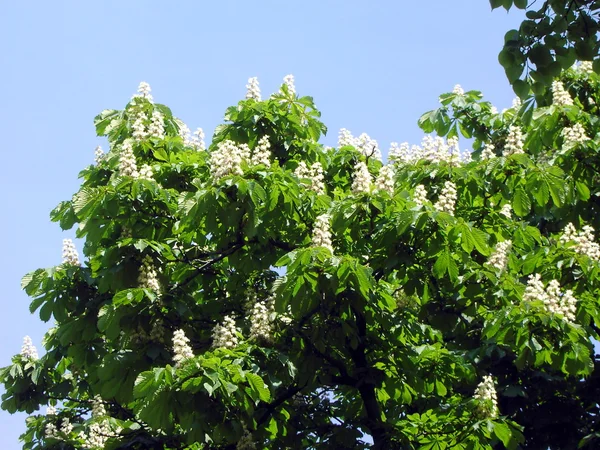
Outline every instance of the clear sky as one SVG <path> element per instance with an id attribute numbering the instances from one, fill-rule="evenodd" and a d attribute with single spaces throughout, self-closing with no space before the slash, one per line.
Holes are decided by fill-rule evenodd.
<path id="1" fill-rule="evenodd" d="M 160 2 L 148 0 L 58 1 L 48 2 L 0 1 L 0 140 L 4 169 L 0 181 L 3 194 L 0 227 L 4 251 L 1 263 L 0 366 L 9 365 L 11 356 L 19 352 L 23 336 L 29 333 L 41 353 L 41 339 L 48 326 L 28 311 L 29 298 L 20 290 L 20 277 L 33 269 L 60 264 L 62 239 L 75 235 L 50 222 L 48 214 L 61 200 L 69 199 L 78 187 L 77 172 L 93 162 L 94 147 L 104 143 L 94 135 L 93 117 L 105 108 L 122 109 L 141 81 L 149 82 L 156 102 L 166 104 L 193 129 L 203 127 L 208 137 L 222 120 L 225 109 L 243 98 L 248 77 L 259 76 L 263 97 L 278 89 L 284 75 L 294 74 L 299 95 L 312 95 L 330 131 L 322 143 L 335 146 L 338 130 L 344 126 L 357 135 L 366 131 L 386 151 L 391 141 L 419 143 L 423 135 L 415 123 L 422 113 L 436 107 L 438 94 L 450 91 L 457 82 L 467 89 L 479 89 L 500 109 L 510 106 L 514 96 L 496 59 L 506 31 L 519 25 L 522 15 L 517 12 L 491 11 L 488 0 L 370 1 L 341 0 L 263 1 L 246 2 L 229 0 Z M 19 449 L 18 437 L 24 430 L 24 415 L 11 416 L 0 411 L 0 449 Z"/>

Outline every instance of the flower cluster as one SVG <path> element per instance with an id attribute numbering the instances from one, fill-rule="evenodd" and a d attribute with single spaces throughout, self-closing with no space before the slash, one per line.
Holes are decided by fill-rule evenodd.
<path id="1" fill-rule="evenodd" d="M 330 216 L 326 214 L 317 217 L 314 224 L 312 240 L 312 244 L 317 247 L 324 247 L 329 249 L 333 253 L 332 239 L 332 235 L 330 227 Z"/>
<path id="2" fill-rule="evenodd" d="M 477 411 L 481 418 L 488 418 L 493 419 L 497 417 L 499 413 L 496 390 L 494 380 L 491 375 L 486 375 L 477 387 L 474 394 L 474 398 L 477 402 Z"/>
<path id="3" fill-rule="evenodd" d="M 372 177 L 368 169 L 367 165 L 363 162 L 358 162 L 355 167 L 354 172 L 353 180 L 351 188 L 353 194 L 358 195 L 370 192 L 373 182 Z"/>
<path id="4" fill-rule="evenodd" d="M 217 145 L 217 149 L 210 154 L 209 164 L 211 168 L 211 172 L 214 179 L 217 180 L 229 175 L 242 175 L 243 171 L 241 165 L 243 160 L 248 160 L 250 156 L 250 149 L 246 144 L 238 146 L 232 140 L 226 140 L 221 142 Z"/>
<path id="5" fill-rule="evenodd" d="M 73 428 L 73 426 L 70 422 L 69 418 L 67 417 L 66 417 L 62 419 L 60 427 L 60 432 L 68 435 L 72 432 Z"/>
<path id="6" fill-rule="evenodd" d="M 389 152 L 389 161 L 395 164 L 412 164 L 423 160 L 435 163 L 446 162 L 453 164 L 463 164 L 471 161 L 471 155 L 469 151 L 461 151 L 459 147 L 458 139 L 454 137 L 446 141 L 442 138 L 438 136 L 434 137 L 427 135 L 422 139 L 421 146 L 413 145 L 411 148 L 408 143 L 399 144 L 395 142 L 392 143 Z"/>
<path id="7" fill-rule="evenodd" d="M 452 93 L 456 95 L 464 95 L 465 93 L 464 89 L 462 88 L 460 84 L 456 84 L 453 89 Z"/>
<path id="8" fill-rule="evenodd" d="M 488 259 L 487 263 L 494 268 L 499 271 L 504 271 L 507 266 L 509 253 L 512 246 L 512 240 L 505 240 L 507 241 L 498 242 L 496 245 L 492 254 Z"/>
<path id="9" fill-rule="evenodd" d="M 308 188 L 313 191 L 320 195 L 325 193 L 324 173 L 322 165 L 318 162 L 313 163 L 309 168 L 304 161 L 301 161 L 297 167 L 294 172 L 296 176 L 300 179 L 306 179 L 310 180 L 309 183 Z"/>
<path id="10" fill-rule="evenodd" d="M 153 172 L 152 168 L 148 164 L 144 164 L 140 167 L 139 174 L 139 179 L 144 180 L 153 180 L 154 173 Z"/>
<path id="11" fill-rule="evenodd" d="M 565 227 L 559 241 L 564 244 L 571 242 L 575 243 L 574 249 L 577 253 L 588 256 L 591 259 L 596 261 L 600 260 L 600 245 L 595 242 L 594 228 L 588 225 L 584 226 L 579 233 L 571 222 Z"/>
<path id="12" fill-rule="evenodd" d="M 270 147 L 271 147 L 268 136 L 264 135 L 266 136 L 261 137 L 254 151 L 250 161 L 250 165 L 264 165 L 270 168 L 271 162 L 271 154 Z"/>
<path id="13" fill-rule="evenodd" d="M 145 122 L 147 119 L 146 115 L 141 111 L 139 114 L 135 116 L 135 119 L 131 127 L 133 131 L 132 130 L 132 135 L 135 140 L 140 141 L 146 138 L 148 135 L 145 124 Z"/>
<path id="14" fill-rule="evenodd" d="M 395 174 L 393 165 L 384 165 L 381 169 L 375 181 L 375 189 L 379 191 L 383 191 L 387 192 L 391 195 L 394 195 L 394 186 L 395 188 L 394 176 Z"/>
<path id="15" fill-rule="evenodd" d="M 193 135 L 191 133 L 189 128 L 183 121 L 179 119 L 175 119 L 176 122 L 179 128 L 179 135 L 183 140 L 185 146 L 194 148 L 199 151 L 204 151 L 206 148 L 204 140 L 205 134 L 202 128 L 197 128 Z"/>
<path id="16" fill-rule="evenodd" d="M 259 86 L 258 78 L 257 77 L 253 77 L 248 79 L 248 84 L 246 85 L 247 91 L 246 95 L 246 99 L 253 99 L 257 101 L 261 101 L 261 94 Z"/>
<path id="17" fill-rule="evenodd" d="M 508 134 L 503 152 L 503 156 L 507 157 L 514 154 L 520 154 L 524 153 L 523 146 L 524 142 L 524 138 L 521 130 L 518 126 L 510 125 Z"/>
<path id="18" fill-rule="evenodd" d="M 382 160 L 382 156 L 376 140 L 372 139 L 365 133 L 363 133 L 359 136 L 355 138 L 349 130 L 343 128 L 339 130 L 338 141 L 338 147 L 351 146 L 355 147 L 361 154 L 367 157 L 373 157 L 378 160 Z"/>
<path id="19" fill-rule="evenodd" d="M 519 97 L 515 97 L 512 101 L 512 107 L 513 109 L 517 109 L 521 107 L 522 106 L 522 102 L 520 98 Z"/>
<path id="20" fill-rule="evenodd" d="M 412 199 L 416 204 L 420 209 L 428 200 L 428 194 L 426 188 L 422 185 L 420 184 L 415 187 Z"/>
<path id="21" fill-rule="evenodd" d="M 119 162 L 118 169 L 121 176 L 130 176 L 134 178 L 138 178 L 139 174 L 135 156 L 133 150 L 133 144 L 131 139 L 126 139 L 122 145 L 121 151 L 119 155 Z"/>
<path id="22" fill-rule="evenodd" d="M 455 206 L 457 198 L 457 194 L 456 185 L 450 181 L 446 181 L 442 190 L 438 198 L 438 201 L 434 204 L 434 208 L 439 211 L 449 213 L 447 214 L 453 215 L 455 210 Z"/>
<path id="23" fill-rule="evenodd" d="M 499 214 L 500 214 L 508 218 L 508 219 L 512 219 L 512 208 L 511 204 L 507 203 L 508 204 L 504 204 L 499 212 Z"/>
<path id="24" fill-rule="evenodd" d="M 545 289 L 540 274 L 531 274 L 529 278 L 523 297 L 523 301 L 542 301 L 547 311 L 554 314 L 561 314 L 567 322 L 575 322 L 576 307 L 577 301 L 573 295 L 572 291 L 568 290 L 563 293 L 560 288 L 560 284 L 556 279 L 549 282 Z"/>
<path id="25" fill-rule="evenodd" d="M 583 73 L 592 73 L 593 71 L 593 65 L 592 61 L 582 61 L 577 67 L 576 65 L 576 70 L 577 70 Z"/>
<path id="26" fill-rule="evenodd" d="M 203 151 L 206 149 L 206 145 L 204 140 L 205 136 L 203 129 L 199 127 L 195 131 L 192 136 L 190 142 L 190 146 L 194 148 L 199 151 Z"/>
<path id="27" fill-rule="evenodd" d="M 133 99 L 140 98 L 146 99 L 147 101 L 151 103 L 153 102 L 153 98 L 151 94 L 151 89 L 150 85 L 146 82 L 141 82 L 138 87 L 137 94 L 136 94 L 132 97 Z"/>
<path id="28" fill-rule="evenodd" d="M 174 355 L 173 359 L 176 365 L 178 366 L 183 362 L 194 357 L 192 349 L 189 345 L 189 340 L 182 329 L 177 329 L 173 334 L 173 349 Z"/>
<path id="29" fill-rule="evenodd" d="M 139 287 L 151 290 L 155 292 L 160 292 L 160 285 L 156 269 L 154 265 L 153 259 L 149 255 L 145 255 L 143 259 L 138 278 L 138 283 Z"/>
<path id="30" fill-rule="evenodd" d="M 585 128 L 580 123 L 576 123 L 571 127 L 565 127 L 561 133 L 564 139 L 564 146 L 570 146 L 578 144 L 583 143 L 589 140 L 589 137 L 587 136 Z"/>
<path id="31" fill-rule="evenodd" d="M 78 253 L 72 240 L 70 239 L 63 239 L 62 254 L 62 264 L 64 265 L 79 266 L 80 264 Z"/>
<path id="32" fill-rule="evenodd" d="M 257 339 L 267 341 L 271 341 L 272 329 L 271 313 L 273 312 L 273 303 L 265 301 L 255 301 L 250 317 L 250 339 Z"/>
<path id="33" fill-rule="evenodd" d="M 97 146 L 95 149 L 94 155 L 95 157 L 95 162 L 96 164 L 100 164 L 104 158 L 105 156 L 105 154 L 101 146 Z"/>
<path id="34" fill-rule="evenodd" d="M 44 429 L 44 434 L 46 438 L 58 439 L 59 437 L 58 435 L 56 426 L 52 423 L 47 423 Z"/>
<path id="35" fill-rule="evenodd" d="M 495 150 L 494 152 L 495 146 L 491 143 L 486 143 L 480 157 L 481 160 L 487 160 L 492 159 L 496 157 Z"/>
<path id="36" fill-rule="evenodd" d="M 159 111 L 155 110 L 152 114 L 151 121 L 150 125 L 148 129 L 148 135 L 151 137 L 155 137 L 160 139 L 164 138 L 165 134 L 164 123 L 164 116 Z"/>
<path id="37" fill-rule="evenodd" d="M 92 418 L 97 418 L 106 416 L 107 414 L 102 398 L 98 395 L 97 395 L 91 400 L 92 408 L 91 412 Z"/>
<path id="38" fill-rule="evenodd" d="M 23 344 L 22 345 L 20 354 L 23 358 L 31 360 L 38 360 L 38 355 L 36 347 L 34 346 L 30 337 L 26 335 L 23 340 Z"/>
<path id="39" fill-rule="evenodd" d="M 238 330 L 235 323 L 234 319 L 230 316 L 225 316 L 222 324 L 216 325 L 213 331 L 213 341 L 212 346 L 215 348 L 235 348 L 238 344 L 238 338 L 237 334 Z"/>
<path id="40" fill-rule="evenodd" d="M 552 82 L 551 91 L 552 89 L 552 104 L 559 106 L 573 106 L 573 100 L 568 92 L 564 87 L 563 83 L 557 80 Z"/>
<path id="41" fill-rule="evenodd" d="M 121 431 L 121 427 L 113 431 L 107 419 L 100 422 L 92 423 L 90 426 L 87 434 L 82 431 L 79 433 L 78 437 L 84 441 L 85 448 L 95 449 L 100 448 L 100 449 L 105 448 L 106 443 L 110 438 L 118 436 Z"/>
<path id="42" fill-rule="evenodd" d="M 292 96 L 296 94 L 295 86 L 294 81 L 294 76 L 291 74 L 284 76 L 284 84 L 287 88 L 288 91 Z"/>

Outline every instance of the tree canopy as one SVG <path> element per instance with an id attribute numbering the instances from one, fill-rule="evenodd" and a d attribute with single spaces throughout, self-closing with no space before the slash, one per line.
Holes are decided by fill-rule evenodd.
<path id="1" fill-rule="evenodd" d="M 311 97 L 297 94 L 293 76 L 286 76 L 280 90 L 263 100 L 256 78 L 249 79 L 246 98 L 226 110 L 225 123 L 217 128 L 208 147 L 202 129 L 193 134 L 165 105 L 155 103 L 145 82 L 122 110 L 103 110 L 95 119 L 97 134 L 107 138 L 109 150 L 96 149 L 96 162 L 80 172 L 81 189 L 53 210 L 50 217 L 65 230 L 74 229 L 83 244 L 83 259 L 72 241 L 64 240 L 62 264 L 28 273 L 21 282 L 41 320 L 55 322 L 44 338 L 42 356 L 28 337 L 10 365 L 0 370 L 3 410 L 30 414 L 22 440 L 25 449 L 327 449 L 383 449 L 596 448 L 600 442 L 598 422 L 600 386 L 593 340 L 599 339 L 600 246 L 593 235 L 600 225 L 600 124 L 598 118 L 600 78 L 586 62 L 561 72 L 548 91 L 499 112 L 477 91 L 465 91 L 459 86 L 440 96 L 440 108 L 423 114 L 418 123 L 427 135 L 420 145 L 392 144 L 385 165 L 377 142 L 364 133 L 356 137 L 344 128 L 334 149 L 318 143 L 326 129 Z M 458 148 L 462 138 L 472 139 L 473 152 Z"/>
<path id="2" fill-rule="evenodd" d="M 526 18 L 521 24 L 518 30 L 511 30 L 506 33 L 504 46 L 499 55 L 499 61 L 504 68 L 508 79 L 515 91 L 521 98 L 525 98 L 531 90 L 537 95 L 538 102 L 543 102 L 544 94 L 550 87 L 553 80 L 577 61 L 593 61 L 594 72 L 600 73 L 600 60 L 595 59 L 600 51 L 599 33 L 600 29 L 600 0 L 550 0 L 529 2 L 525 0 L 489 0 L 493 9 L 503 7 L 508 11 L 513 6 L 526 11 Z"/>

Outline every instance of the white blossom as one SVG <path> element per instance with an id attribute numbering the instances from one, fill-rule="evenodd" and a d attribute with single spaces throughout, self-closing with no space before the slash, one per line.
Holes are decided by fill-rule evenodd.
<path id="1" fill-rule="evenodd" d="M 153 98 L 151 94 L 151 89 L 150 85 L 146 82 L 141 82 L 138 87 L 137 94 L 133 96 L 134 100 L 136 98 L 143 98 L 147 100 L 147 101 L 151 103 L 153 102 Z"/>
<path id="2" fill-rule="evenodd" d="M 254 303 L 250 317 L 250 339 L 261 339 L 267 341 L 271 341 L 272 327 L 271 315 L 273 311 L 272 307 L 272 303 L 270 304 L 266 301 L 258 301 Z"/>
<path id="3" fill-rule="evenodd" d="M 165 134 L 164 123 L 164 116 L 158 110 L 154 110 L 152 114 L 150 126 L 148 128 L 148 136 L 155 137 L 160 139 L 164 138 Z"/>
<path id="4" fill-rule="evenodd" d="M 95 149 L 94 155 L 95 157 L 95 162 L 96 164 L 100 164 L 104 158 L 105 156 L 105 154 L 101 146 L 97 146 Z"/>
<path id="5" fill-rule="evenodd" d="M 368 134 L 362 133 L 359 137 L 355 139 L 355 146 L 358 151 L 362 154 L 367 157 L 373 157 L 381 162 L 382 157 L 381 152 L 379 148 L 376 140 L 370 138 Z"/>
<path id="6" fill-rule="evenodd" d="M 80 262 L 77 250 L 72 240 L 70 239 L 63 239 L 62 254 L 62 264 L 65 265 L 79 266 Z"/>
<path id="7" fill-rule="evenodd" d="M 153 172 L 152 168 L 148 164 L 144 164 L 140 167 L 139 174 L 139 179 L 146 180 L 153 180 L 154 173 Z"/>
<path id="8" fill-rule="evenodd" d="M 57 411 L 55 407 L 51 405 L 49 405 L 46 410 L 46 415 L 48 416 L 52 416 L 56 415 Z"/>
<path id="9" fill-rule="evenodd" d="M 382 155 L 376 140 L 370 138 L 368 134 L 364 133 L 357 137 L 353 137 L 352 133 L 348 129 L 341 128 L 338 137 L 338 147 L 349 146 L 353 146 L 363 155 L 367 157 L 372 157 L 381 161 Z"/>
<path id="10" fill-rule="evenodd" d="M 235 321 L 231 316 L 225 316 L 222 323 L 215 326 L 212 337 L 213 337 L 213 341 L 212 346 L 215 348 L 235 348 L 238 344 L 238 337 L 237 335 L 238 329 L 236 328 Z"/>
<path id="11" fill-rule="evenodd" d="M 173 334 L 173 351 L 174 355 L 173 359 L 176 365 L 178 366 L 183 362 L 194 357 L 192 349 L 189 345 L 189 340 L 182 329 L 178 329 Z"/>
<path id="12" fill-rule="evenodd" d="M 556 280 L 551 280 L 545 289 L 540 274 L 533 274 L 529 276 L 525 291 L 522 297 L 523 301 L 541 301 L 548 312 L 562 315 L 567 322 L 575 322 L 576 307 L 577 301 L 570 289 L 563 293 L 560 288 L 560 283 Z"/>
<path id="13" fill-rule="evenodd" d="M 494 144 L 490 143 L 485 144 L 485 145 L 480 157 L 481 160 L 487 160 L 492 159 L 496 157 L 496 155 L 494 151 Z"/>
<path id="14" fill-rule="evenodd" d="M 148 136 L 146 129 L 145 122 L 147 119 L 145 114 L 141 113 L 137 115 L 132 125 L 132 131 L 133 129 L 132 135 L 135 140 L 140 141 L 144 139 Z"/>
<path id="15" fill-rule="evenodd" d="M 253 77 L 248 79 L 248 84 L 246 85 L 247 91 L 246 95 L 246 99 L 253 99 L 257 101 L 261 101 L 261 94 L 259 86 L 258 78 L 257 77 Z"/>
<path id="16" fill-rule="evenodd" d="M 95 395 L 91 401 L 92 408 L 91 413 L 92 418 L 106 417 L 107 413 L 104 404 L 104 403 L 100 395 Z"/>
<path id="17" fill-rule="evenodd" d="M 426 188 L 422 185 L 420 184 L 415 187 L 412 199 L 417 205 L 420 209 L 428 200 L 428 194 Z"/>
<path id="18" fill-rule="evenodd" d="M 290 74 L 284 77 L 284 83 L 287 87 L 288 92 L 292 95 L 292 96 L 296 94 L 295 86 L 294 81 L 294 76 Z"/>
<path id="19" fill-rule="evenodd" d="M 25 336 L 23 340 L 23 344 L 22 345 L 20 354 L 23 358 L 33 360 L 38 360 L 38 355 L 37 350 L 29 336 Z"/>
<path id="20" fill-rule="evenodd" d="M 576 65 L 576 70 L 577 70 L 583 73 L 593 73 L 593 62 L 591 61 L 582 61 L 577 67 Z"/>
<path id="21" fill-rule="evenodd" d="M 243 171 L 241 165 L 244 160 L 248 160 L 250 156 L 250 150 L 247 145 L 236 145 L 232 140 L 226 140 L 221 142 L 217 145 L 217 149 L 210 154 L 209 163 L 212 175 L 215 180 L 218 180 L 228 175 L 242 175 Z"/>
<path id="22" fill-rule="evenodd" d="M 512 208 L 511 204 L 508 203 L 503 205 L 499 213 L 500 214 L 508 218 L 508 219 L 512 219 Z"/>
<path id="23" fill-rule="evenodd" d="M 506 140 L 505 145 L 503 152 L 503 156 L 509 156 L 515 154 L 520 154 L 524 153 L 523 148 L 524 138 L 521 130 L 518 126 L 511 125 L 509 128 L 509 132 Z"/>
<path id="24" fill-rule="evenodd" d="M 495 247 L 493 252 L 489 258 L 487 263 L 494 268 L 499 271 L 503 271 L 506 269 L 508 261 L 508 257 L 512 244 L 512 240 L 505 240 L 507 241 L 498 242 Z"/>
<path id="25" fill-rule="evenodd" d="M 456 185 L 450 181 L 446 181 L 442 190 L 438 198 L 438 201 L 434 204 L 434 208 L 439 211 L 448 213 L 448 214 L 452 215 L 454 214 L 457 197 Z"/>
<path id="26" fill-rule="evenodd" d="M 197 128 L 192 137 L 191 141 L 192 145 L 191 146 L 195 148 L 199 151 L 203 151 L 207 148 L 206 147 L 204 139 L 205 138 L 205 134 L 202 128 Z"/>
<path id="27" fill-rule="evenodd" d="M 586 131 L 582 124 L 576 122 L 573 126 L 564 128 L 561 133 L 563 135 L 564 141 L 563 146 L 569 146 L 578 144 L 583 143 L 589 140 L 589 138 L 586 133 Z"/>
<path id="28" fill-rule="evenodd" d="M 490 110 L 491 114 L 496 115 L 498 114 L 498 110 L 496 106 L 492 106 Z"/>
<path id="29" fill-rule="evenodd" d="M 263 136 L 258 142 L 257 146 L 254 150 L 250 163 L 252 165 L 264 165 L 270 168 L 271 162 L 271 154 L 270 147 L 271 147 L 268 136 Z"/>
<path id="30" fill-rule="evenodd" d="M 350 146 L 354 146 L 355 142 L 355 140 L 352 134 L 349 130 L 343 128 L 339 130 L 338 139 L 338 147 Z"/>
<path id="31" fill-rule="evenodd" d="M 45 426 L 44 430 L 44 434 L 46 438 L 49 438 L 58 439 L 57 429 L 55 425 L 52 423 L 47 423 Z"/>
<path id="32" fill-rule="evenodd" d="M 471 162 L 471 155 L 468 150 L 460 151 L 458 138 L 454 137 L 446 141 L 442 138 L 438 136 L 434 137 L 428 135 L 423 138 L 420 146 L 414 145 L 409 148 L 409 143 L 403 143 L 399 145 L 394 142 L 389 151 L 389 161 L 395 164 L 410 164 L 425 160 L 435 163 L 446 162 L 453 165 Z"/>
<path id="33" fill-rule="evenodd" d="M 354 171 L 353 180 L 351 188 L 353 194 L 358 195 L 371 192 L 371 189 L 373 180 L 367 166 L 364 162 L 358 162 L 355 167 Z"/>
<path id="34" fill-rule="evenodd" d="M 143 259 L 138 278 L 138 283 L 139 287 L 151 290 L 155 292 L 160 292 L 160 285 L 156 269 L 153 260 L 149 255 L 145 255 Z"/>
<path id="35" fill-rule="evenodd" d="M 563 83 L 557 80 L 553 81 L 551 86 L 552 94 L 552 104 L 559 106 L 573 106 L 573 100 L 568 92 L 564 87 Z"/>
<path id="36" fill-rule="evenodd" d="M 138 178 L 139 176 L 136 160 L 133 150 L 133 144 L 131 139 L 126 139 L 122 145 L 121 151 L 119 155 L 119 163 L 118 167 L 120 175 L 125 176 L 130 176 L 134 178 Z"/>
<path id="37" fill-rule="evenodd" d="M 330 227 L 330 216 L 326 214 L 318 216 L 316 219 L 313 230 L 312 242 L 313 246 L 320 247 L 324 247 L 329 249 L 333 253 L 332 239 L 332 235 Z"/>
<path id="38" fill-rule="evenodd" d="M 120 427 L 115 431 L 112 430 L 108 421 L 106 420 L 100 422 L 92 423 L 89 427 L 88 433 L 80 432 L 79 434 L 79 438 L 83 439 L 85 448 L 94 449 L 103 449 L 110 438 L 118 436 L 120 432 Z"/>
<path id="39" fill-rule="evenodd" d="M 517 109 L 521 107 L 522 106 L 522 102 L 520 98 L 519 97 L 515 97 L 512 101 L 512 107 L 513 109 Z"/>
<path id="40" fill-rule="evenodd" d="M 391 195 L 394 195 L 394 174 L 395 174 L 393 165 L 384 165 L 381 169 L 375 181 L 375 189 L 379 191 L 383 191 L 387 192 Z"/>
<path id="41" fill-rule="evenodd" d="M 493 377 L 490 375 L 486 375 L 479 384 L 476 389 L 474 394 L 474 398 L 477 402 L 477 411 L 482 418 L 488 418 L 493 419 L 497 417 L 499 413 L 497 399 L 497 394 Z"/>
<path id="42" fill-rule="evenodd" d="M 595 242 L 594 228 L 588 225 L 584 226 L 578 233 L 573 224 L 569 223 L 565 228 L 560 238 L 561 244 L 574 243 L 574 249 L 577 253 L 588 256 L 592 260 L 596 261 L 600 260 L 600 245 Z"/>
<path id="43" fill-rule="evenodd" d="M 324 173 L 323 170 L 322 165 L 318 162 L 313 163 L 309 168 L 304 161 L 301 161 L 296 169 L 295 168 L 294 174 L 301 180 L 305 179 L 309 180 L 308 188 L 313 191 L 320 195 L 325 193 Z"/>
<path id="44" fill-rule="evenodd" d="M 452 93 L 458 95 L 464 95 L 465 93 L 464 89 L 462 88 L 460 84 L 456 84 L 453 89 Z"/>
<path id="45" fill-rule="evenodd" d="M 69 418 L 66 417 L 62 419 L 60 427 L 60 432 L 68 435 L 72 432 L 73 428 L 73 426 L 70 422 Z"/>

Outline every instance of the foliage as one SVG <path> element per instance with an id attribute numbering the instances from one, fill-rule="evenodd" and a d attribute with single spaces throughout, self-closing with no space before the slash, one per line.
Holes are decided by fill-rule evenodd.
<path id="1" fill-rule="evenodd" d="M 325 130 L 311 97 L 299 97 L 288 79 L 279 92 L 263 101 L 251 96 L 226 110 L 226 123 L 217 129 L 208 150 L 187 135 L 186 127 L 165 106 L 151 102 L 146 86 L 122 111 L 106 110 L 95 118 L 97 133 L 107 137 L 111 150 L 81 172 L 82 186 L 71 200 L 60 203 L 50 216 L 65 230 L 73 229 L 85 243 L 83 265 L 70 253 L 63 264 L 27 274 L 22 283 L 42 321 L 56 320 L 44 340 L 45 354 L 37 359 L 25 350 L 0 372 L 5 389 L 2 409 L 31 413 L 22 440 L 26 449 L 103 448 L 112 449 L 368 448 L 369 435 L 378 449 L 597 448 L 599 384 L 592 339 L 598 339 L 600 278 L 596 244 L 562 232 L 572 222 L 577 233 L 584 226 L 600 227 L 598 75 L 571 68 L 560 76 L 574 104 L 537 107 L 532 99 L 499 113 L 475 91 L 442 94 L 440 108 L 423 115 L 419 122 L 424 131 L 447 139 L 429 140 L 411 154 L 396 147 L 387 166 L 376 158 L 376 143 L 363 137 L 329 150 L 317 142 Z M 473 161 L 456 157 L 458 136 L 474 139 Z M 359 187 L 354 168 L 367 166 Z M 45 404 L 57 409 L 44 415 L 36 411 Z M 539 275 L 542 287 L 535 290 L 533 274 Z M 573 134 L 578 123 L 585 135 Z"/>
<path id="2" fill-rule="evenodd" d="M 530 86 L 536 95 L 541 96 L 559 74 L 573 65 L 576 60 L 591 61 L 600 53 L 600 43 L 598 39 L 600 28 L 600 0 L 546 0 L 540 3 L 523 0 L 489 0 L 493 9 L 504 7 L 507 11 L 513 6 L 526 11 L 526 18 L 521 24 L 518 30 L 511 30 L 506 33 L 504 46 L 499 55 L 499 61 L 504 68 L 508 79 L 517 94 L 523 99 L 527 96 Z M 600 73 L 600 60 L 596 59 L 593 64 L 594 70 Z"/>

